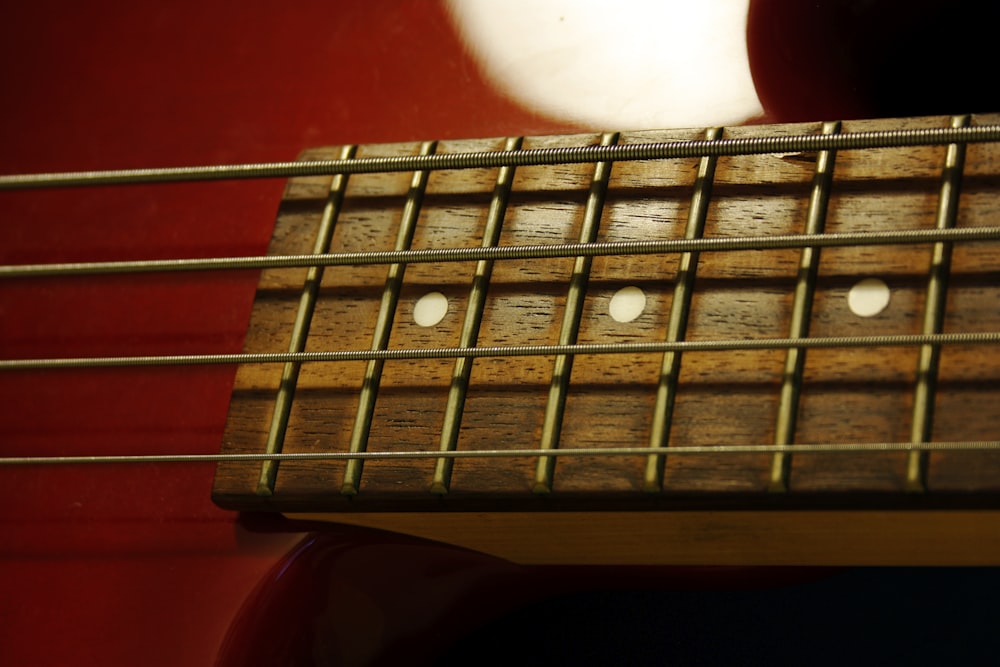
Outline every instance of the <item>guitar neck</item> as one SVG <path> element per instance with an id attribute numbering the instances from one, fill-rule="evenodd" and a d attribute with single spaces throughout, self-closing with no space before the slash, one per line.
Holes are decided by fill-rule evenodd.
<path id="1" fill-rule="evenodd" d="M 458 154 L 705 141 L 703 153 L 667 159 L 571 161 L 472 168 L 301 177 L 289 181 L 269 251 L 276 256 L 323 254 L 322 266 L 263 270 L 245 348 L 247 353 L 291 353 L 274 363 L 245 363 L 238 369 L 223 453 L 269 455 L 270 461 L 224 461 L 216 473 L 215 500 L 228 508 L 308 511 L 419 510 L 659 510 L 683 507 L 931 507 L 991 504 L 999 490 L 1000 366 L 995 334 L 1000 331 L 1000 260 L 995 250 L 1000 148 L 987 142 L 815 150 L 781 146 L 753 152 L 726 140 L 990 125 L 1000 116 L 979 116 L 363 146 L 309 150 L 303 160 Z M 368 251 L 401 251 L 379 258 Z"/>

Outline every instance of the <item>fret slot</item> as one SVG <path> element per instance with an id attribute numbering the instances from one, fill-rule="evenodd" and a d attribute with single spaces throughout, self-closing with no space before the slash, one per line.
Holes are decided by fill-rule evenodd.
<path id="1" fill-rule="evenodd" d="M 282 450 L 300 370 L 301 363 L 289 362 L 283 366 L 280 383 L 267 436 L 265 448 L 266 453 L 278 453 Z M 289 352 L 304 352 L 324 270 L 320 265 L 307 268 L 304 285 L 292 329 L 291 338 L 288 348 Z M 333 177 L 312 252 L 316 254 L 328 252 L 342 205 L 348 181 L 348 176 L 338 174 Z M 273 493 L 278 470 L 278 462 L 273 460 L 262 463 L 256 494 L 268 496 Z M 340 159 L 352 159 L 356 152 L 356 146 L 344 146 L 340 154 Z"/>
<path id="2" fill-rule="evenodd" d="M 787 353 L 779 400 L 774 441 L 775 445 L 790 445 L 794 440 L 806 353 L 804 349 L 792 348 Z M 796 283 L 788 337 L 794 339 L 804 338 L 808 335 L 819 266 L 820 248 L 802 248 Z M 809 202 L 805 234 L 822 234 L 824 229 L 835 165 L 835 151 L 821 151 L 817 154 L 815 175 Z M 769 491 L 787 491 L 791 457 L 788 453 L 777 452 L 772 459 Z M 828 122 L 823 125 L 822 134 L 837 134 L 840 130 L 840 122 Z"/>
<path id="3" fill-rule="evenodd" d="M 1000 431 L 1000 368 L 992 361 L 1000 345 L 981 348 L 962 345 L 942 346 L 934 403 L 933 441 L 992 437 Z M 949 276 L 943 332 L 977 332 L 1000 331 L 1000 256 L 994 243 L 953 243 L 952 266 Z M 993 144 L 970 144 L 966 147 L 957 229 L 991 226 L 1000 216 L 1000 198 L 996 194 L 1000 164 L 1000 153 Z M 927 493 L 920 496 L 951 492 L 1000 491 L 1000 452 L 935 452 L 929 457 L 927 472 Z"/>
<path id="4" fill-rule="evenodd" d="M 747 453 L 726 457 L 711 454 L 718 445 L 772 442 L 786 350 L 746 351 L 722 355 L 684 354 L 670 424 L 670 446 L 703 446 L 706 453 L 673 457 L 667 447 L 663 475 L 662 494 L 647 494 L 647 503 L 659 496 L 673 497 L 679 494 L 759 493 L 766 492 L 773 453 Z M 685 335 L 687 341 L 787 336 L 801 249 L 773 249 L 721 253 L 701 251 Z M 719 157 L 703 234 L 707 239 L 724 238 L 748 232 L 761 238 L 787 234 L 801 234 L 815 173 L 815 152 L 761 156 Z M 726 140 L 740 140 L 755 130 L 747 127 L 725 128 Z M 788 132 L 806 132 L 821 138 L 819 122 L 789 127 Z"/>
<path id="5" fill-rule="evenodd" d="M 439 446 L 440 451 L 452 451 L 456 450 L 474 359 L 463 357 L 456 360 L 449 389 Z M 459 339 L 459 347 L 472 347 L 476 345 L 482 320 L 494 261 L 484 260 L 476 263 L 465 315 Z M 499 169 L 493 196 L 491 201 L 481 247 L 495 247 L 499 243 L 501 230 L 508 205 L 516 168 L 506 166 Z M 431 487 L 431 493 L 441 494 L 448 493 L 454 460 L 442 458 L 437 461 Z M 508 138 L 504 151 L 518 150 L 521 146 L 522 138 Z"/>
<path id="6" fill-rule="evenodd" d="M 375 359 L 367 363 L 348 450 L 353 453 L 366 451 L 385 361 Z M 392 264 L 388 269 L 372 340 L 371 350 L 387 349 L 394 319 L 397 311 L 400 291 L 406 268 L 406 264 Z M 410 248 L 420 214 L 421 207 L 429 176 L 428 171 L 418 171 L 413 174 L 408 195 L 404 206 L 394 250 L 405 250 Z M 340 492 L 345 495 L 357 495 L 363 468 L 363 459 L 348 460 Z M 425 142 L 421 146 L 419 155 L 429 155 L 435 153 L 437 142 Z"/>
<path id="7" fill-rule="evenodd" d="M 458 450 L 538 449 L 555 355 L 531 358 L 479 357 L 473 364 L 459 432 Z M 501 345 L 541 345 L 557 343 L 574 256 L 550 260 L 519 259 L 494 262 L 477 343 L 479 348 Z M 502 247 L 529 244 L 561 244 L 578 242 L 595 167 L 592 163 L 555 168 L 517 167 L 498 245 Z M 428 478 L 420 489 L 428 497 L 453 504 L 471 496 L 485 497 L 494 494 L 519 493 L 530 497 L 538 457 L 482 460 L 465 459 L 455 463 L 446 496 L 426 493 L 437 461 L 432 459 Z M 467 246 L 481 246 L 498 172 L 492 169 L 480 178 L 480 222 L 468 230 Z M 458 343 L 474 262 L 461 265 L 442 265 L 441 272 L 451 275 L 463 299 L 456 311 L 454 332 L 447 344 Z M 435 405 L 434 428 L 423 445 L 424 449 L 438 450 L 449 384 L 456 361 L 446 361 L 440 405 Z M 572 138 L 525 137 L 522 150 L 599 144 L 602 135 L 596 134 Z M 505 144 L 500 141 L 494 150 L 501 150 Z"/>
<path id="8" fill-rule="evenodd" d="M 910 441 L 917 346 L 909 350 L 835 349 L 808 351 L 795 431 L 795 442 L 814 442 L 818 437 L 835 441 Z M 810 337 L 849 335 L 919 335 L 921 330 L 931 243 L 915 243 L 891 247 L 823 248 L 809 332 Z M 826 219 L 825 233 L 848 233 L 910 229 L 934 232 L 947 145 L 929 147 L 849 150 L 837 151 L 835 178 Z M 800 456 L 793 451 L 793 463 L 788 483 L 789 495 L 842 491 L 846 493 L 900 494 L 906 487 L 906 455 L 894 452 L 872 452 L 863 456 L 824 457 Z M 889 304 L 873 316 L 860 316 L 851 308 L 849 294 L 858 281 L 875 277 L 890 287 Z M 907 119 L 906 128 L 944 128 L 949 118 Z M 844 121 L 842 133 L 854 132 L 860 121 Z M 955 322 L 953 332 L 967 331 L 970 319 Z M 953 433 L 942 433 L 941 440 L 953 440 Z M 992 353 L 993 345 L 981 349 Z"/>
<path id="9" fill-rule="evenodd" d="M 556 355 L 542 429 L 540 448 L 546 450 L 557 448 L 561 430 L 574 357 L 567 355 Z M 593 257 L 578 257 L 575 261 L 571 276 L 559 338 L 559 344 L 573 344 L 577 341 L 590 272 L 593 261 Z M 611 162 L 598 162 L 595 166 L 579 240 L 582 244 L 596 242 L 612 167 Z M 540 457 L 537 465 L 533 489 L 534 493 L 550 493 L 556 460 L 551 457 Z M 601 145 L 606 146 L 617 144 L 619 133 L 607 133 L 602 136 Z"/>
<path id="10" fill-rule="evenodd" d="M 680 352 L 666 352 L 663 357 L 653 411 L 649 442 L 649 447 L 666 449 L 669 443 L 670 427 L 676 396 L 682 356 Z M 672 342 L 683 340 L 686 332 L 699 254 L 695 252 L 680 253 L 665 341 Z M 700 238 L 703 234 L 718 157 L 707 156 L 700 159 L 684 237 L 690 239 Z M 652 455 L 647 459 L 642 488 L 648 492 L 659 492 L 662 488 L 665 455 Z M 712 128 L 705 132 L 705 140 L 716 140 L 722 138 L 722 128 Z"/>
<path id="11" fill-rule="evenodd" d="M 915 444 L 928 442 L 932 435 L 934 406 L 941 350 L 940 345 L 922 345 L 919 353 L 914 391 L 910 439 Z M 933 334 L 942 332 L 952 254 L 952 243 L 935 243 L 932 248 L 921 331 L 925 334 Z M 950 144 L 947 149 L 942 176 L 935 226 L 939 229 L 950 229 L 956 225 L 966 149 L 964 144 Z M 906 489 L 912 492 L 924 492 L 926 488 L 928 453 L 923 451 L 913 451 L 907 456 L 906 479 Z M 970 120 L 969 116 L 957 116 L 952 119 L 951 128 L 968 127 Z"/>
<path id="12" fill-rule="evenodd" d="M 574 359 L 572 380 L 568 391 L 559 447 L 589 450 L 605 447 L 647 446 L 650 431 L 657 385 L 659 381 L 663 352 L 648 354 L 577 354 Z M 654 254 L 639 256 L 595 256 L 591 271 L 577 344 L 632 344 L 663 343 L 673 295 L 677 263 L 676 254 Z M 600 223 L 599 242 L 683 241 L 700 157 L 650 163 L 615 162 Z M 641 495 L 647 455 L 608 457 L 598 460 L 575 456 L 559 457 L 553 492 L 560 497 L 571 495 L 584 496 L 597 486 L 609 493 Z M 640 141 L 702 141 L 706 129 L 622 133 L 618 146 Z M 625 288 L 645 299 L 637 318 L 625 321 L 615 311 L 620 292 Z M 539 503 L 551 502 L 553 496 L 542 495 Z M 644 183 L 642 188 L 633 187 L 636 182 Z"/>

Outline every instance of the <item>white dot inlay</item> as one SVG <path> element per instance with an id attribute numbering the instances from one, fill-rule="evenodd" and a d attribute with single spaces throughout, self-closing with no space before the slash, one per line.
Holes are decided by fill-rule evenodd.
<path id="1" fill-rule="evenodd" d="M 641 288 L 630 286 L 621 289 L 614 294 L 609 303 L 609 313 L 614 320 L 621 323 L 625 323 L 633 321 L 641 315 L 646 305 L 646 296 Z"/>
<path id="2" fill-rule="evenodd" d="M 860 281 L 851 288 L 848 295 L 848 304 L 852 312 L 859 317 L 872 317 L 880 313 L 888 306 L 890 299 L 890 290 L 886 283 L 879 279 L 873 278 L 868 278 Z"/>
<path id="3" fill-rule="evenodd" d="M 439 292 L 431 292 L 421 297 L 415 304 L 413 311 L 413 319 L 419 326 L 426 327 L 434 326 L 441 322 L 447 313 L 448 309 L 448 301 L 446 296 Z"/>

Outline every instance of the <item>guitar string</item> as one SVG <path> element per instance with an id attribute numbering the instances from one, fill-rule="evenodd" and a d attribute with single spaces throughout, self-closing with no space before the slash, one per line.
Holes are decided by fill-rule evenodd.
<path id="1" fill-rule="evenodd" d="M 228 454 L 170 454 L 47 456 L 12 456 L 0 457 L 0 466 L 102 464 L 173 463 L 211 463 L 236 462 L 427 459 L 520 458 L 543 456 L 576 458 L 585 457 L 644 456 L 662 453 L 662 448 L 640 447 L 596 447 L 598 448 L 453 450 L 393 451 L 381 450 L 357 452 L 232 453 Z M 905 442 L 879 442 L 823 443 L 787 445 L 707 445 L 670 447 L 669 455 L 726 454 L 827 454 L 873 452 L 890 452 L 993 451 L 1000 450 L 1000 441 L 985 440 L 981 441 L 950 441 L 917 443 Z"/>
<path id="2" fill-rule="evenodd" d="M 52 187 L 68 187 L 265 178 L 281 178 L 386 172 L 494 168 L 505 166 L 527 166 L 683 158 L 899 147 L 1000 141 L 1000 124 L 955 128 L 933 128 L 874 131 L 832 134 L 773 136 L 643 143 L 606 146 L 601 145 L 510 151 L 488 151 L 445 154 L 246 164 L 6 175 L 0 176 L 0 190 Z"/>
<path id="3" fill-rule="evenodd" d="M 1000 140 L 1000 125 L 969 128 L 874 132 L 833 135 L 807 135 L 538 150 L 287 163 L 0 176 L 0 189 L 298 176 L 337 173 L 345 174 L 424 169 L 453 169 L 685 157 L 908 146 Z M 331 253 L 325 255 L 137 261 L 0 267 L 0 277 L 160 271 L 379 264 L 684 252 L 711 250 L 743 250 L 998 240 L 1000 227 L 848 234 L 794 235 L 643 242 L 574 244 L 362 253 Z M 676 343 L 521 346 L 424 350 L 376 350 L 291 354 L 172 355 L 163 356 L 0 361 L 0 370 L 109 366 L 326 361 L 356 359 L 424 358 L 722 350 L 1000 343 L 1000 333 L 790 339 L 687 341 Z M 391 452 L 324 452 L 316 453 L 136 455 L 29 457 L 1 457 L 0 464 L 244 461 L 388 458 L 467 458 L 490 457 L 651 455 L 653 447 L 544 450 L 510 450 Z M 857 443 L 738 446 L 715 445 L 671 448 L 671 453 L 827 453 L 869 451 L 991 450 L 1000 448 L 998 441 L 923 443 Z"/>
<path id="4" fill-rule="evenodd" d="M 1000 343 L 1000 332 L 955 332 L 957 333 L 790 338 L 724 339 L 616 343 L 560 344 L 462 347 L 373 349 L 302 352 L 189 354 L 167 355 L 22 359 L 0 359 L 0 371 L 44 370 L 146 366 L 216 365 L 337 362 L 383 360 L 438 359 L 572 355 L 641 354 L 673 352 L 718 352 L 762 350 L 899 347 L 930 345 L 975 345 Z"/>
<path id="5" fill-rule="evenodd" d="M 876 245 L 908 245 L 950 242 L 1000 241 L 1000 226 L 938 229 L 893 230 L 820 234 L 789 234 L 632 241 L 519 245 L 479 247 L 443 248 L 241 257 L 32 264 L 0 266 L 0 278 L 58 277 L 136 273 L 221 270 L 237 270 L 371 265 L 519 260 L 579 257 L 667 254 L 699 252 L 748 251 Z"/>

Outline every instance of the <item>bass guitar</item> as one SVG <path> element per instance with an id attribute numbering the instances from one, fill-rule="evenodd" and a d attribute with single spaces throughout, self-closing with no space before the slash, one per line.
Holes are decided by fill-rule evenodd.
<path id="1" fill-rule="evenodd" d="M 454 639 L 520 605 L 581 587 L 735 587 L 809 578 L 812 571 L 683 569 L 662 566 L 997 562 L 997 392 L 996 127 L 995 98 L 970 96 L 982 29 L 938 24 L 943 53 L 956 48 L 949 108 L 932 105 L 940 90 L 911 98 L 914 78 L 895 71 L 870 30 L 911 36 L 929 22 L 893 26 L 899 12 L 851 6 L 754 3 L 748 32 L 755 77 L 769 122 L 845 118 L 844 122 L 597 134 L 520 107 L 491 86 L 465 51 L 443 6 L 402 0 L 373 7 L 300 2 L 293 8 L 179 2 L 155 7 L 41 2 L 9 9 L 2 27 L 4 109 L 0 243 L 0 383 L 3 515 L 0 656 L 9 664 L 393 663 L 434 661 Z M 306 146 L 337 146 L 308 152 L 278 178 L 163 183 L 164 173 L 127 172 L 153 165 L 242 165 L 270 156 L 291 160 Z M 38 190 L 19 175 L 126 169 Z M 177 269 L 177 258 L 261 258 L 257 264 Z M 906 121 L 850 121 L 859 115 L 940 114 Z M 831 45 L 853 27 L 853 57 Z M 425 254 L 439 248 L 463 248 L 460 258 Z M 817 36 L 810 10 L 829 17 Z M 452 155 L 469 169 L 438 169 Z M 865 78 L 861 60 L 883 77 Z M 245 354 L 276 354 L 262 364 Z"/>

